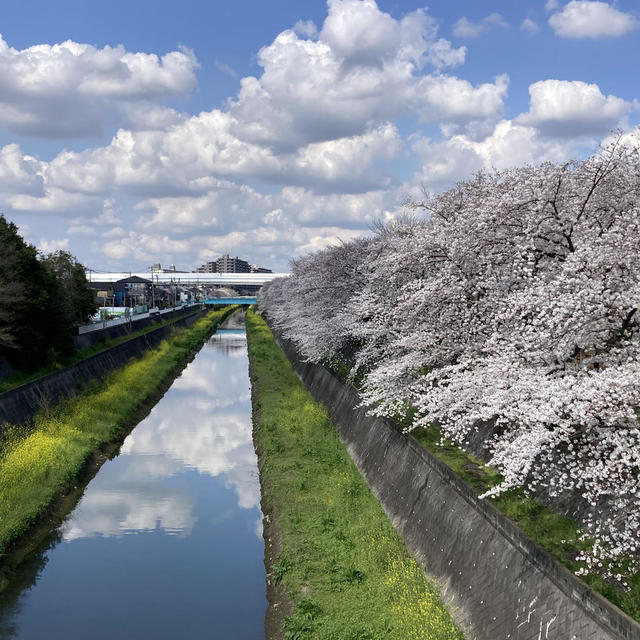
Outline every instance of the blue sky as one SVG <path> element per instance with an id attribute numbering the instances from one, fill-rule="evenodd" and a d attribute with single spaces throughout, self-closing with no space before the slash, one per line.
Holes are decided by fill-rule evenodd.
<path id="1" fill-rule="evenodd" d="M 393 219 L 407 195 L 441 190 L 481 169 L 587 156 L 616 128 L 631 130 L 640 123 L 637 62 L 640 51 L 640 12 L 633 0 L 509 1 L 407 2 L 362 0 L 237 2 L 114 0 L 106 4 L 72 1 L 23 3 L 11 0 L 0 7 L 0 209 L 43 251 L 66 248 L 93 269 L 144 269 L 154 262 L 171 263 L 187 270 L 226 251 L 278 270 L 286 270 L 290 258 L 366 232 L 374 219 Z"/>

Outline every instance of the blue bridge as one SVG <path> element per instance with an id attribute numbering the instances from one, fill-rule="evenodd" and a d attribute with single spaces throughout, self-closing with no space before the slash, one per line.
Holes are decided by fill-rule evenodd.
<path id="1" fill-rule="evenodd" d="M 209 305 L 230 305 L 234 304 L 247 305 L 256 304 L 256 296 L 237 296 L 235 297 L 231 297 L 209 298 L 204 300 L 204 304 Z"/>

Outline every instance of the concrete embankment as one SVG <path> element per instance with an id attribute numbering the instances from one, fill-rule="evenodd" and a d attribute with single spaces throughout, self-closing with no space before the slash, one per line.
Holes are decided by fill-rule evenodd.
<path id="1" fill-rule="evenodd" d="M 501 638 L 516 640 L 640 640 L 640 625 L 588 587 L 532 541 L 518 528 L 487 501 L 483 500 L 451 471 L 411 437 L 403 434 L 389 421 L 369 416 L 360 408 L 356 390 L 324 367 L 302 361 L 293 344 L 274 333 L 295 370 L 315 399 L 326 408 L 352 458 L 411 552 L 425 570 L 441 582 L 445 601 L 451 605 L 470 640 L 495 640 Z"/>
<path id="2" fill-rule="evenodd" d="M 138 318 L 134 316 L 130 321 L 96 330 L 87 331 L 74 336 L 74 346 L 76 350 L 81 350 L 93 346 L 94 344 L 122 337 L 158 323 L 158 321 L 176 320 L 202 309 L 197 305 L 193 305 L 195 306 L 163 311 L 160 314 L 154 315 L 147 314 L 143 317 Z"/>
<path id="3" fill-rule="evenodd" d="M 72 396 L 89 381 L 102 378 L 108 373 L 124 365 L 132 358 L 138 357 L 156 346 L 174 330 L 189 327 L 205 314 L 206 309 L 184 317 L 179 317 L 175 322 L 158 328 L 99 353 L 64 369 L 52 373 L 10 390 L 0 395 L 0 424 L 22 424 L 32 420 L 36 413 L 54 405 L 63 399 Z M 109 334 L 105 338 L 110 339 L 118 336 Z M 119 326 L 113 328 L 123 331 Z"/>

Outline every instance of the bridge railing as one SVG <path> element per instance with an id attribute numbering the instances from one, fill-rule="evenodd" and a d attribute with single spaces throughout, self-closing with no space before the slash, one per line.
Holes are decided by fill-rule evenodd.
<path id="1" fill-rule="evenodd" d="M 231 297 L 209 298 L 204 300 L 204 304 L 209 305 L 229 305 L 234 304 L 247 305 L 256 304 L 256 296 L 237 296 L 235 297 Z"/>

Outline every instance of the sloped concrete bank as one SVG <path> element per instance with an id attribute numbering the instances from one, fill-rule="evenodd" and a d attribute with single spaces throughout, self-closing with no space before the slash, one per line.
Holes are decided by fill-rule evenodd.
<path id="1" fill-rule="evenodd" d="M 30 421 L 41 410 L 53 406 L 63 399 L 71 396 L 91 380 L 101 379 L 108 373 L 124 365 L 132 358 L 141 356 L 144 352 L 155 347 L 176 328 L 184 328 L 192 326 L 199 318 L 206 314 L 208 310 L 204 309 L 200 312 L 178 319 L 174 323 L 164 326 L 99 353 L 71 366 L 47 375 L 8 391 L 0 395 L 0 434 L 3 424 L 22 424 Z"/>
<path id="2" fill-rule="evenodd" d="M 640 640 L 640 625 L 592 590 L 538 546 L 487 501 L 480 500 L 466 484 L 411 437 L 401 433 L 389 421 L 369 416 L 358 405 L 357 391 L 326 368 L 302 361 L 293 344 L 274 331 L 274 335 L 298 374 L 316 400 L 325 406 L 352 458 L 411 552 L 425 570 L 441 582 L 443 596 L 470 640 Z"/>
<path id="3" fill-rule="evenodd" d="M 90 347 L 99 342 L 110 340 L 124 336 L 157 323 L 159 321 L 171 320 L 184 317 L 199 310 L 196 305 L 187 309 L 178 309 L 174 311 L 164 312 L 158 317 L 145 317 L 137 319 L 117 325 L 80 334 L 73 337 L 75 349 L 80 350 Z"/>

